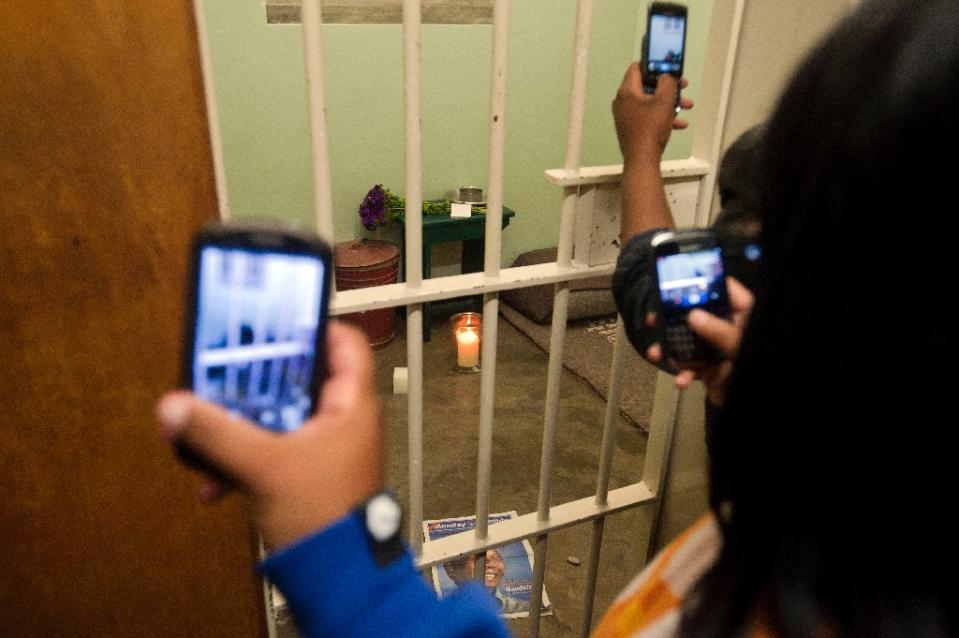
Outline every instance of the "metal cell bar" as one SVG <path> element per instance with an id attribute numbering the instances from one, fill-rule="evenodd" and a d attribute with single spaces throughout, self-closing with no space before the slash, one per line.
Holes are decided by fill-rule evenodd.
<path id="1" fill-rule="evenodd" d="M 419 0 L 403 0 L 403 15 L 406 159 L 405 199 L 407 211 L 405 227 L 405 245 L 411 248 L 406 251 L 405 273 L 406 285 L 409 290 L 417 290 L 422 284 L 422 255 L 418 247 L 422 245 L 422 223 L 421 106 L 420 53 L 421 9 Z M 410 492 L 409 515 L 409 540 L 415 554 L 419 554 L 422 547 L 423 491 L 423 364 L 422 303 L 407 305 L 408 425 L 409 487 Z"/>
<path id="2" fill-rule="evenodd" d="M 604 433 L 602 442 L 596 492 L 596 503 L 602 505 L 606 503 L 612 469 L 612 458 L 616 440 L 616 433 L 619 422 L 619 409 L 622 390 L 624 363 L 627 351 L 630 346 L 621 315 L 617 315 L 615 338 L 610 374 L 609 389 L 605 416 Z"/>
<path id="3" fill-rule="evenodd" d="M 655 553 L 655 546 L 659 531 L 663 497 L 665 493 L 677 420 L 679 416 L 682 401 L 689 396 L 688 391 L 681 394 L 675 386 L 674 377 L 664 372 L 658 372 L 656 380 L 656 387 L 653 402 L 653 411 L 644 462 L 642 480 L 657 497 L 651 506 L 651 525 L 647 550 L 647 560 L 651 559 Z"/>
<path id="4" fill-rule="evenodd" d="M 570 186 L 593 185 L 608 183 L 619 183 L 622 179 L 623 164 L 581 167 L 576 169 L 548 169 L 544 171 L 545 178 L 550 182 L 559 186 Z M 711 166 L 709 162 L 693 157 L 677 160 L 664 160 L 660 162 L 660 171 L 664 180 L 670 180 L 684 178 L 700 178 L 709 174 Z"/>
<path id="5" fill-rule="evenodd" d="M 586 267 L 561 266 L 554 262 L 546 264 L 500 269 L 497 277 L 481 272 L 424 280 L 414 287 L 411 282 L 342 291 L 331 301 L 330 312 L 335 315 L 399 306 L 414 303 L 422 303 L 505 290 L 611 274 L 613 263 Z M 547 180 L 561 186 L 574 187 L 582 185 L 616 182 L 621 179 L 622 165 L 603 167 L 589 167 L 573 171 L 558 169 L 545 171 Z M 685 160 L 671 160 L 660 163 L 664 178 L 676 183 L 698 182 L 711 170 L 708 163 L 692 158 Z M 418 264 L 422 264 L 420 254 L 407 253 L 407 271 L 411 271 L 410 258 Z M 407 221 L 407 230 L 412 224 L 412 219 Z"/>
<path id="6" fill-rule="evenodd" d="M 689 401 L 689 392 L 678 392 L 673 376 L 661 371 L 656 377 L 656 392 L 653 398 L 653 415 L 651 419 L 649 438 L 646 444 L 646 457 L 643 463 L 643 480 L 657 496 L 652 505 L 651 522 L 649 533 L 649 542 L 646 548 L 646 561 L 651 560 L 656 553 L 656 548 L 662 524 L 663 496 L 666 492 L 669 479 L 669 468 L 676 431 L 676 423 L 684 401 Z"/>
<path id="7" fill-rule="evenodd" d="M 569 282 L 556 283 L 552 319 L 544 427 L 537 515 L 540 520 L 549 520 L 550 501 L 556 427 L 558 418 L 559 396 L 569 296 Z M 585 110 L 586 84 L 593 4 L 592 0 L 579 0 L 578 7 L 567 143 L 564 170 L 579 170 Z M 540 614 L 546 560 L 547 538 L 545 534 L 535 539 L 533 578 L 530 607 L 530 635 L 534 638 L 539 636 Z M 575 187 L 565 187 L 559 233 L 557 264 L 562 268 L 571 265 L 575 211 L 578 197 Z"/>
<path id="8" fill-rule="evenodd" d="M 560 388 L 563 368 L 562 363 L 565 341 L 565 335 L 568 312 L 569 282 L 561 282 L 556 284 L 554 291 L 554 303 L 551 329 L 543 439 L 541 455 L 539 491 L 537 516 L 540 521 L 548 521 L 550 517 L 550 504 L 555 446 L 556 430 L 558 419 Z M 539 633 L 539 610 L 542 604 L 542 593 L 545 571 L 548 536 L 544 534 L 535 538 L 534 547 L 533 579 L 530 602 L 530 633 L 533 638 L 537 638 Z"/>
<path id="9" fill-rule="evenodd" d="M 422 281 L 422 260 L 421 251 L 415 248 L 422 245 L 422 217 L 420 213 L 422 204 L 421 131 L 421 85 L 420 50 L 421 9 L 419 0 L 403 0 L 404 73 L 405 99 L 405 133 L 406 156 L 405 195 L 407 212 L 405 226 L 405 245 L 409 247 L 406 257 L 405 279 L 415 289 Z"/>
<path id="10" fill-rule="evenodd" d="M 478 467 L 476 489 L 476 517 L 474 529 L 474 535 L 478 542 L 484 541 L 488 535 L 488 525 L 492 467 L 493 427 L 496 363 L 496 351 L 498 336 L 498 293 L 484 295 L 483 314 L 481 366 L 480 417 L 478 443 Z M 479 581 L 484 579 L 486 558 L 484 553 L 476 556 L 474 574 Z"/>
<path id="11" fill-rule="evenodd" d="M 605 415 L 604 432 L 602 442 L 595 497 L 597 505 L 605 505 L 608 498 L 609 483 L 612 470 L 612 460 L 619 420 L 619 411 L 623 378 L 624 362 L 628 341 L 621 316 L 617 316 L 615 339 L 610 375 L 609 390 Z M 601 517 L 594 520 L 592 527 L 584 597 L 583 622 L 581 635 L 586 636 L 590 634 L 599 562 L 603 537 L 605 519 Z"/>
<path id="12" fill-rule="evenodd" d="M 492 58 L 491 94 L 490 99 L 490 136 L 487 208 L 485 230 L 485 240 L 484 271 L 489 276 L 496 276 L 500 270 L 504 168 L 507 62 L 508 58 L 509 0 L 495 0 L 493 11 Z"/>
<path id="13" fill-rule="evenodd" d="M 550 349 L 546 398 L 546 410 L 540 470 L 539 495 L 537 510 L 540 520 L 547 520 L 549 516 L 555 441 L 555 432 L 558 416 L 560 385 L 562 373 L 562 358 L 568 310 L 569 282 L 558 282 L 555 287 L 553 312 L 554 318 L 551 326 Z M 551 356 L 557 352 L 558 356 Z"/>
<path id="14" fill-rule="evenodd" d="M 194 0 L 193 6 L 198 39 L 207 118 L 217 197 L 219 220 L 224 221 L 229 220 L 230 214 L 221 129 L 220 129 L 214 77 L 204 5 L 203 0 Z"/>
<path id="15" fill-rule="evenodd" d="M 598 576 L 599 563 L 603 539 L 605 523 L 605 517 L 599 517 L 593 520 L 591 529 L 586 579 L 586 587 L 584 593 L 584 603 L 582 621 L 582 636 L 588 636 L 591 631 L 592 617 L 595 600 L 595 588 Z"/>
<path id="16" fill-rule="evenodd" d="M 407 305 L 407 333 L 408 401 L 408 464 L 410 501 L 409 506 L 409 540 L 414 553 L 418 556 L 422 549 L 423 489 L 423 304 Z"/>
<path id="17" fill-rule="evenodd" d="M 325 112 L 325 95 L 322 50 L 322 18 L 319 0 L 302 0 L 302 24 L 310 125 L 316 232 L 322 238 L 332 245 L 334 239 L 331 188 L 330 165 L 328 151 L 328 141 Z"/>
<path id="18" fill-rule="evenodd" d="M 567 143 L 564 168 L 568 170 L 578 170 L 580 166 L 585 110 L 587 75 L 589 56 L 593 0 L 579 0 L 575 38 L 573 69 L 567 139 Z"/>
<path id="19" fill-rule="evenodd" d="M 717 114 L 712 134 L 712 142 L 709 149 L 709 161 L 714 166 L 718 166 L 728 114 L 732 84 L 741 32 L 746 0 L 737 0 L 735 7 L 724 69 Z M 707 223 L 715 189 L 717 171 L 710 171 L 706 175 L 700 191 L 699 209 L 696 216 L 697 223 L 702 224 Z"/>
<path id="20" fill-rule="evenodd" d="M 487 538 L 492 468 L 492 449 L 495 390 L 496 354 L 498 335 L 498 293 L 484 295 L 483 312 L 484 320 L 482 330 L 481 377 L 478 449 L 478 467 L 476 489 L 476 518 L 474 533 L 479 541 Z M 475 573 L 481 578 L 485 570 L 485 555 L 477 556 Z"/>
<path id="21" fill-rule="evenodd" d="M 342 291 L 338 292 L 336 299 L 331 301 L 330 312 L 335 315 L 404 305 L 412 303 L 421 303 L 552 283 L 564 280 L 570 281 L 595 276 L 612 274 L 613 264 L 599 265 L 587 268 L 560 267 L 554 262 L 503 269 L 499 277 L 489 278 L 482 272 L 423 280 L 420 286 L 414 288 L 409 282 Z"/>
<path id="22" fill-rule="evenodd" d="M 273 587 L 269 581 L 264 577 L 262 580 L 262 585 L 265 607 L 267 618 L 267 631 L 268 638 L 278 638 L 276 622 L 277 616 L 277 610 L 274 604 Z M 258 537 L 258 550 L 261 560 L 266 557 L 267 551 L 264 543 L 262 537 Z"/>
<path id="23" fill-rule="evenodd" d="M 490 115 L 490 141 L 484 264 L 484 276 L 496 278 L 500 271 L 504 166 L 506 85 L 508 48 L 509 0 L 495 0 L 493 14 Z M 476 490 L 476 517 L 474 533 L 478 541 L 487 537 L 492 468 L 492 450 L 496 363 L 498 335 L 498 293 L 484 294 L 482 339 L 478 463 Z M 475 573 L 481 579 L 485 571 L 485 554 L 476 558 Z"/>
<path id="24" fill-rule="evenodd" d="M 425 543 L 417 566 L 424 568 L 480 552 L 486 549 L 537 536 L 544 535 L 636 507 L 653 503 L 656 496 L 643 481 L 609 491 L 607 504 L 602 506 L 596 504 L 594 495 L 554 506 L 549 521 L 541 521 L 535 512 L 500 522 L 490 527 L 487 539 L 483 542 L 477 542 L 471 530 Z"/>

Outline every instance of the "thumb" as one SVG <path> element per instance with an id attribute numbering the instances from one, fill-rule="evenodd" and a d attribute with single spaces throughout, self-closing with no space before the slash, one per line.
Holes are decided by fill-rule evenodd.
<path id="1" fill-rule="evenodd" d="M 725 357 L 732 358 L 737 354 L 741 333 L 740 329 L 731 322 L 727 321 L 700 309 L 693 309 L 688 315 L 687 322 L 694 331 L 709 343 L 719 349 Z"/>
<path id="2" fill-rule="evenodd" d="M 174 391 L 165 395 L 157 405 L 156 413 L 162 435 L 172 443 L 184 445 L 190 450 L 197 453 L 206 461 L 213 465 L 213 474 L 218 472 L 241 485 L 248 485 L 269 462 L 270 452 L 276 444 L 275 436 L 245 419 L 235 418 L 220 406 L 197 399 L 192 393 L 185 391 Z"/>

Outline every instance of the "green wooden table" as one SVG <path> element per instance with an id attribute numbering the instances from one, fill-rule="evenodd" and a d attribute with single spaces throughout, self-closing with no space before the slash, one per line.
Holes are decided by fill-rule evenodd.
<path id="1" fill-rule="evenodd" d="M 462 242 L 461 273 L 482 272 L 484 265 L 486 215 L 475 213 L 469 218 L 456 218 L 445 215 L 429 215 L 423 217 L 422 242 L 422 250 L 423 278 L 431 278 L 431 255 L 433 246 L 446 243 Z M 424 304 L 423 337 L 426 342 L 430 339 L 430 328 L 432 315 L 455 310 L 467 310 L 482 311 L 482 294 L 465 298 Z M 515 215 L 515 211 L 503 206 L 502 228 L 506 228 Z M 401 247 L 405 256 L 405 233 L 402 234 Z M 400 215 L 400 222 L 405 224 L 405 217 Z"/>

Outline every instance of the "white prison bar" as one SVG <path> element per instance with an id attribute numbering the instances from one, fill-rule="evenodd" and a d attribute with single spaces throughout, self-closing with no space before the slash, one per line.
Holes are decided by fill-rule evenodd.
<path id="1" fill-rule="evenodd" d="M 509 0 L 495 0 L 493 14 L 491 79 L 489 164 L 487 188 L 487 210 L 485 224 L 484 275 L 488 278 L 494 278 L 500 273 L 503 192 L 506 90 L 509 4 Z M 487 537 L 492 470 L 493 422 L 495 395 L 495 381 L 499 315 L 497 292 L 485 293 L 483 299 L 482 353 L 476 494 L 476 515 L 474 533 L 478 541 Z M 485 572 L 485 555 L 477 556 L 475 571 L 476 577 L 480 580 Z"/>
<path id="2" fill-rule="evenodd" d="M 509 0 L 495 0 L 493 10 L 492 56 L 491 74 L 489 163 L 487 195 L 487 210 L 485 224 L 485 239 L 484 272 L 489 276 L 495 276 L 500 270 L 504 168 L 504 159 L 507 76 Z"/>
<path id="3" fill-rule="evenodd" d="M 325 112 L 325 95 L 322 50 L 322 18 L 319 0 L 303 0 L 301 13 L 308 98 L 312 161 L 316 232 L 322 238 L 332 245 L 334 236 L 332 207 L 330 165 L 328 153 L 328 141 Z"/>
<path id="4" fill-rule="evenodd" d="M 558 266 L 555 262 L 540 264 L 502 269 L 498 277 L 489 278 L 480 272 L 423 280 L 421 287 L 414 287 L 405 282 L 338 292 L 336 298 L 331 301 L 330 313 L 336 315 L 398 306 L 412 303 L 416 304 L 513 289 L 611 274 L 615 264 L 606 264 L 582 268 Z"/>
<path id="5" fill-rule="evenodd" d="M 418 567 L 425 568 L 516 541 L 557 531 L 578 524 L 653 502 L 656 498 L 643 481 L 609 491 L 607 504 L 599 505 L 592 496 L 554 506 L 548 521 L 540 520 L 536 512 L 527 514 L 491 525 L 485 541 L 478 541 L 471 530 L 423 543 L 422 552 L 417 561 Z"/>
<path id="6" fill-rule="evenodd" d="M 674 375 L 658 371 L 653 401 L 653 410 L 650 420 L 650 429 L 643 466 L 642 481 L 653 493 L 659 496 L 665 493 L 675 433 L 676 423 L 681 401 L 690 400 L 690 389 L 682 393 L 676 388 Z M 654 557 L 661 520 L 659 514 L 662 507 L 662 498 L 657 498 L 651 507 L 651 525 L 647 548 L 647 561 Z M 694 400 L 702 401 L 702 396 Z"/>
<path id="7" fill-rule="evenodd" d="M 619 419 L 619 413 L 626 349 L 630 346 L 625 332 L 622 316 L 617 316 L 616 329 L 609 385 L 609 392 L 605 415 L 603 440 L 602 440 L 595 498 L 597 505 L 607 504 L 613 456 Z M 581 635 L 588 636 L 591 629 L 595 592 L 605 521 L 602 516 L 593 521 L 587 570 Z"/>
<path id="8" fill-rule="evenodd" d="M 408 395 L 407 400 L 408 418 L 409 508 L 409 541 L 415 555 L 420 554 L 422 541 L 423 496 L 423 306 L 419 303 L 407 305 L 407 341 Z"/>
<path id="9" fill-rule="evenodd" d="M 558 169 L 548 169 L 544 172 L 545 178 L 553 184 L 565 187 L 620 182 L 622 177 L 623 164 L 615 165 L 593 166 L 570 169 L 566 168 Z M 702 178 L 710 173 L 711 164 L 703 160 L 693 157 L 685 159 L 660 161 L 660 170 L 663 178 L 668 180 L 683 178 Z"/>
<path id="10" fill-rule="evenodd" d="M 421 303 L 542 284 L 550 284 L 612 273 L 613 264 L 586 267 L 572 266 L 569 261 L 564 265 L 555 262 L 530 266 L 502 269 L 496 277 L 483 272 L 423 280 L 417 285 L 407 277 L 408 282 L 338 292 L 331 302 L 330 310 L 332 314 L 343 314 L 397 306 L 413 303 Z M 567 199 L 575 212 L 578 186 L 621 181 L 621 164 L 604 167 L 590 167 L 572 170 L 552 169 L 544 172 L 548 180 L 564 187 L 564 215 Z M 662 174 L 667 181 L 698 182 L 710 172 L 711 164 L 694 158 L 666 161 L 661 163 Z M 413 265 L 421 268 L 421 251 L 407 251 L 407 273 Z M 561 228 L 561 239 L 571 244 L 573 223 L 570 219 L 566 228 Z M 414 216 L 405 225 L 408 234 L 414 225 L 419 227 L 422 221 Z M 420 245 L 421 235 L 416 244 L 406 245 Z"/>
<path id="11" fill-rule="evenodd" d="M 551 517 L 550 504 L 556 429 L 558 419 L 560 386 L 569 298 L 569 282 L 560 282 L 555 285 L 550 345 L 537 515 L 541 522 Z M 582 146 L 593 0 L 579 0 L 578 6 L 566 154 L 563 168 L 570 171 L 579 170 Z M 574 221 L 578 200 L 578 188 L 565 186 L 560 222 L 557 255 L 557 267 L 569 267 L 572 259 Z M 533 573 L 530 608 L 536 610 L 541 608 L 548 536 L 544 534 L 535 538 Z M 535 638 L 539 635 L 540 613 L 530 613 L 530 635 Z"/>
<path id="12" fill-rule="evenodd" d="M 488 526 L 492 470 L 493 434 L 493 421 L 495 392 L 496 354 L 498 334 L 498 293 L 490 293 L 483 296 L 482 357 L 477 465 L 476 500 L 476 515 L 473 534 L 477 542 L 484 542 L 488 536 Z M 479 581 L 485 578 L 486 558 L 485 553 L 475 557 L 474 577 Z"/>
<path id="13" fill-rule="evenodd" d="M 422 217 L 419 213 L 422 205 L 421 128 L 420 101 L 421 97 L 420 62 L 420 49 L 421 9 L 419 0 L 404 0 L 403 8 L 405 132 L 406 160 L 405 189 L 406 213 L 405 234 L 405 246 L 415 247 L 422 245 Z M 408 250 L 405 259 L 405 280 L 416 288 L 422 280 L 422 256 L 420 250 Z"/>
<path id="14" fill-rule="evenodd" d="M 741 32 L 746 0 L 736 0 L 732 24 L 724 67 L 720 98 L 709 153 L 709 158 L 714 165 L 718 165 L 725 131 L 737 54 Z M 696 218 L 698 222 L 704 224 L 708 221 L 710 209 L 712 205 L 717 173 L 713 171 L 706 175 L 699 199 L 699 205 Z"/>
<path id="15" fill-rule="evenodd" d="M 215 183 L 217 195 L 218 213 L 220 221 L 226 221 L 230 219 L 230 214 L 222 137 L 219 119 L 212 62 L 204 4 L 202 0 L 194 0 L 193 7 L 198 39 L 198 45 L 203 81 L 207 123 L 209 131 L 211 154 L 213 162 Z"/>
<path id="16" fill-rule="evenodd" d="M 303 0 L 301 11 L 301 18 L 304 48 L 304 58 L 311 143 L 311 162 L 314 196 L 315 224 L 317 234 L 331 246 L 334 239 L 332 192 L 328 146 L 322 49 L 322 16 L 319 0 Z M 276 635 L 275 618 L 271 616 L 268 621 L 268 630 L 271 637 Z M 332 298 L 335 298 L 336 290 L 334 278 L 331 278 Z M 268 599 L 267 610 L 271 607 L 272 601 Z"/>
<path id="17" fill-rule="evenodd" d="M 414 247 L 422 245 L 422 177 L 421 154 L 421 72 L 420 55 L 421 9 L 419 0 L 404 0 L 403 8 L 405 136 L 406 164 L 405 197 L 407 213 L 405 227 L 405 245 Z M 408 294 L 406 303 L 415 302 L 407 306 L 408 428 L 409 492 L 409 539 L 414 553 L 419 554 L 422 542 L 423 495 L 423 369 L 422 304 L 410 299 Z M 406 251 L 405 286 L 407 290 L 417 290 L 422 284 L 422 258 L 420 249 Z"/>
<path id="18" fill-rule="evenodd" d="M 627 349 L 632 347 L 628 340 L 622 318 L 617 314 L 615 338 L 610 375 L 609 390 L 605 415 L 604 433 L 602 442 L 595 499 L 600 506 L 606 502 L 612 468 L 612 459 L 616 437 L 616 430 L 619 423 L 619 410 L 622 388 L 624 365 Z"/>

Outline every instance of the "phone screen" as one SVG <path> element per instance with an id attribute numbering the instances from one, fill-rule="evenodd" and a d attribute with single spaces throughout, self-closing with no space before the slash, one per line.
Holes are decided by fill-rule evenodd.
<path id="1" fill-rule="evenodd" d="M 648 41 L 647 72 L 652 75 L 665 73 L 680 74 L 683 68 L 686 16 L 658 14 L 653 13 L 650 17 L 648 29 Z"/>
<path id="2" fill-rule="evenodd" d="M 693 308 L 726 304 L 726 296 L 722 252 L 718 246 L 698 251 L 661 256 L 657 258 L 657 270 L 662 309 L 665 314 L 678 311 L 684 313 Z"/>
<path id="3" fill-rule="evenodd" d="M 268 430 L 287 432 L 298 429 L 313 411 L 313 377 L 317 354 L 316 348 L 325 278 L 324 262 L 318 257 L 207 244 L 200 249 L 196 317 L 192 364 L 192 390 L 201 398 L 221 404 L 233 413 L 256 422 Z"/>

